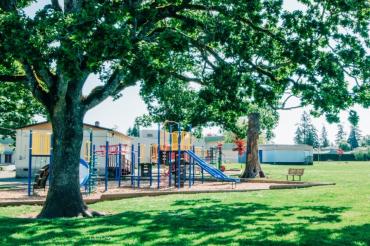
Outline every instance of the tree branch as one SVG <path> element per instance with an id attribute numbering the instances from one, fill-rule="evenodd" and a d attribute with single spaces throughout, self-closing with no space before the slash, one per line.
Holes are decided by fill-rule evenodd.
<path id="1" fill-rule="evenodd" d="M 77 12 L 81 9 L 83 0 L 64 0 L 64 11 L 68 13 L 69 12 Z"/>
<path id="2" fill-rule="evenodd" d="M 82 99 L 82 103 L 84 106 L 86 111 L 94 107 L 109 97 L 113 95 L 119 91 L 124 89 L 124 88 L 129 86 L 135 84 L 136 80 L 128 81 L 124 82 L 125 75 L 121 70 L 117 69 L 112 73 L 112 74 L 105 85 L 95 87 L 90 93 L 88 96 Z"/>
<path id="3" fill-rule="evenodd" d="M 35 72 L 31 65 L 27 62 L 24 63 L 24 68 L 27 76 L 27 80 L 25 84 L 30 90 L 35 97 L 36 98 L 46 107 L 49 109 L 52 108 L 50 106 L 51 100 L 49 99 L 51 99 L 48 93 L 42 86 L 39 81 Z"/>
<path id="4" fill-rule="evenodd" d="M 188 82 L 194 82 L 198 83 L 202 85 L 203 83 L 203 81 L 199 78 L 194 77 L 190 77 L 180 74 L 172 72 L 169 74 L 171 75 L 178 79 Z"/>
<path id="5" fill-rule="evenodd" d="M 286 107 L 288 108 L 282 107 L 273 107 L 274 110 L 289 110 L 296 109 L 304 107 L 304 105 L 297 105 L 299 106 Z"/>
<path id="6" fill-rule="evenodd" d="M 0 75 L 0 81 L 3 82 L 19 82 L 24 83 L 27 79 L 28 78 L 24 75 Z"/>
<path id="7" fill-rule="evenodd" d="M 52 4 L 52 6 L 54 9 L 54 10 L 58 11 L 62 11 L 62 7 L 60 5 L 58 0 L 51 0 Z"/>

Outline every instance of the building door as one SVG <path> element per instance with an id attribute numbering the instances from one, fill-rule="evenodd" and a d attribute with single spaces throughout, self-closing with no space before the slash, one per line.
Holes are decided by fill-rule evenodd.
<path id="1" fill-rule="evenodd" d="M 5 154 L 5 163 L 12 163 L 12 154 Z"/>
<path id="2" fill-rule="evenodd" d="M 259 162 L 262 163 L 263 162 L 262 158 L 263 160 L 263 150 L 259 150 L 259 157 L 258 155 L 259 159 Z"/>

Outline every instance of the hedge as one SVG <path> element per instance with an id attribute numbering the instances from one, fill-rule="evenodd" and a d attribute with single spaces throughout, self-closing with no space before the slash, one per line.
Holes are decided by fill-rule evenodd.
<path id="1" fill-rule="evenodd" d="M 356 161 L 355 157 L 353 153 L 349 153 L 351 154 L 345 154 L 341 155 L 335 154 L 314 154 L 313 157 L 314 161 Z"/>

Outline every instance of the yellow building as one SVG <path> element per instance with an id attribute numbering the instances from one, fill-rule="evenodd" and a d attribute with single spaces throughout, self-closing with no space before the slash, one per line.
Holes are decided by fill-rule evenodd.
<path id="1" fill-rule="evenodd" d="M 16 146 L 14 158 L 16 169 L 16 177 L 27 177 L 28 173 L 29 157 L 29 148 L 30 132 L 32 129 L 33 141 L 32 151 L 34 155 L 50 155 L 50 141 L 52 133 L 52 127 L 50 122 L 42 122 L 17 129 L 16 138 Z M 87 161 L 89 160 L 90 133 L 92 133 L 93 139 L 93 143 L 96 147 L 96 150 L 104 149 L 107 140 L 110 145 L 122 144 L 124 152 L 126 152 L 125 159 L 129 160 L 131 155 L 130 148 L 133 139 L 118 131 L 108 128 L 99 126 L 101 125 L 97 121 L 94 125 L 84 123 L 83 144 L 81 150 L 81 158 Z M 35 171 L 50 163 L 49 162 L 49 157 L 39 156 L 41 157 L 34 157 L 32 161 L 32 169 Z M 99 174 L 104 174 L 105 161 L 103 156 L 99 156 L 97 160 L 97 169 Z"/>

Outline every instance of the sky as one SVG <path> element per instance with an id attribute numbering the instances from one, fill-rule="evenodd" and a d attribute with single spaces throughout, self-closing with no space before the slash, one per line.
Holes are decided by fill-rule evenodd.
<path id="1" fill-rule="evenodd" d="M 122 97 L 115 101 L 109 98 L 88 112 L 85 117 L 84 122 L 94 124 L 95 121 L 99 121 L 101 125 L 106 127 L 115 128 L 120 131 L 126 132 L 128 128 L 132 126 L 136 117 L 140 116 L 148 112 L 145 104 L 139 94 L 140 87 L 135 86 L 125 89 L 122 93 Z M 275 136 L 272 142 L 280 144 L 294 144 L 294 135 L 297 123 L 299 123 L 302 114 L 304 110 L 309 110 L 306 108 L 286 111 L 280 111 L 280 119 L 278 125 L 274 130 Z M 359 126 L 362 135 L 370 135 L 370 109 L 365 109 L 359 106 L 352 108 L 357 111 L 360 117 Z M 337 129 L 337 124 L 328 124 L 323 116 L 319 118 L 312 118 L 313 123 L 320 133 L 324 125 L 327 129 L 330 142 L 334 142 Z M 44 0 L 40 0 L 26 9 L 26 13 L 31 16 L 40 8 L 51 1 Z M 90 76 L 84 88 L 84 93 L 87 94 L 90 90 L 101 83 L 96 76 Z M 342 112 L 340 116 L 346 132 L 348 133 L 350 129 L 348 121 L 348 112 Z M 294 0 L 285 1 L 285 8 L 291 10 L 303 7 Z M 204 129 L 205 134 L 211 133 L 215 134 L 219 133 L 217 128 Z"/>

